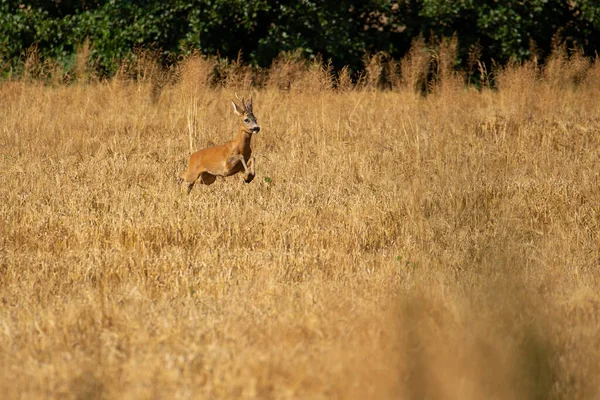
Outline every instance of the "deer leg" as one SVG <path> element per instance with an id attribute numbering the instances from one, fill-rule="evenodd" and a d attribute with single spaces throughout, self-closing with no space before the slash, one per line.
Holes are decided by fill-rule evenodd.
<path id="1" fill-rule="evenodd" d="M 254 179 L 255 175 L 255 159 L 253 155 L 249 159 L 247 164 L 249 168 L 249 172 L 247 168 L 244 178 L 244 183 L 249 183 Z"/>
<path id="2" fill-rule="evenodd" d="M 186 194 L 190 195 L 189 194 L 191 191 L 195 183 L 195 181 L 190 182 L 185 178 L 185 174 L 182 174 L 178 180 L 178 185 L 182 186 L 181 185 L 185 182 L 186 190 Z"/>
<path id="3" fill-rule="evenodd" d="M 187 186 L 186 190 L 186 194 L 189 195 L 191 191 L 192 190 L 195 183 L 196 182 L 192 182 L 190 183 L 186 182 Z"/>
<path id="4" fill-rule="evenodd" d="M 244 168 L 246 174 L 248 174 L 249 170 L 243 155 L 242 154 L 238 154 L 238 155 L 231 157 L 228 160 L 228 165 L 232 166 L 233 167 L 240 160 Z"/>
<path id="5" fill-rule="evenodd" d="M 181 183 L 185 182 L 187 188 L 186 189 L 188 196 L 191 191 L 196 181 L 197 181 L 201 174 L 201 172 L 199 171 L 191 170 L 189 169 L 181 175 L 179 179 L 179 180 L 180 185 Z"/>

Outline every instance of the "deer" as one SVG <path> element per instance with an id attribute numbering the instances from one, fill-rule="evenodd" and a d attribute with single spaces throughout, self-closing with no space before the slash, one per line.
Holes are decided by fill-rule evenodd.
<path id="1" fill-rule="evenodd" d="M 180 175 L 179 184 L 185 182 L 187 186 L 187 194 L 189 194 L 197 181 L 208 186 L 215 182 L 217 176 L 226 177 L 234 175 L 243 171 L 245 183 L 250 183 L 254 179 L 256 162 L 250 147 L 252 136 L 261 130 L 253 113 L 252 98 L 247 101 L 236 96 L 237 100 L 241 102 L 241 107 L 232 100 L 233 111 L 239 118 L 239 130 L 237 136 L 232 140 L 221 145 L 204 148 L 190 155 L 187 170 Z"/>

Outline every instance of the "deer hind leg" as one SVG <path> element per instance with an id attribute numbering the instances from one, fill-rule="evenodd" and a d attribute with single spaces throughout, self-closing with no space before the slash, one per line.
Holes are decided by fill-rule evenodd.
<path id="1" fill-rule="evenodd" d="M 196 170 L 189 169 L 181 175 L 179 179 L 179 183 L 185 183 L 186 189 L 188 196 L 194 186 L 195 182 L 197 181 L 201 174 L 201 172 Z"/>
<path id="2" fill-rule="evenodd" d="M 248 161 L 246 171 L 244 177 L 244 181 L 245 183 L 249 183 L 254 179 L 255 175 L 255 160 L 254 156 L 250 156 L 249 160 Z"/>
<path id="3" fill-rule="evenodd" d="M 179 181 L 180 183 L 180 185 L 185 182 L 184 188 L 185 187 L 186 189 L 186 194 L 189 195 L 194 186 L 195 182 L 195 180 L 190 182 L 185 178 L 182 176 Z"/>

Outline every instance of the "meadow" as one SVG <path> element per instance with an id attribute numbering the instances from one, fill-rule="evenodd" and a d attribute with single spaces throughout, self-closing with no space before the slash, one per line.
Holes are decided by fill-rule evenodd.
<path id="1" fill-rule="evenodd" d="M 400 63 L 374 56 L 357 86 L 343 70 L 334 86 L 327 66 L 282 59 L 260 75 L 238 63 L 231 63 L 216 86 L 214 60 L 193 56 L 166 72 L 145 58 L 110 79 L 94 79 L 82 65 L 72 76 L 44 74 L 44 65 L 32 62 L 24 76 L 0 82 L 0 391 L 5 399 L 194 399 L 198 398 L 425 399 L 592 399 L 600 395 L 600 63 L 558 50 L 542 67 L 531 61 L 482 74 L 482 87 L 465 86 L 464 78 L 453 71 L 452 46 L 437 55 L 435 80 L 426 80 L 431 57 L 416 48 Z M 252 97 L 261 132 L 253 137 L 257 176 L 251 184 L 243 184 L 241 175 L 220 179 L 210 186 L 197 185 L 188 197 L 176 183 L 191 151 L 234 138 L 238 125 L 230 103 L 236 94 Z M 389 89 L 382 91 L 379 76 L 388 70 Z"/>

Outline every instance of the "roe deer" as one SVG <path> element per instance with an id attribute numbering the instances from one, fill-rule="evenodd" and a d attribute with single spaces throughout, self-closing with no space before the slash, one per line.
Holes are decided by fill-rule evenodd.
<path id="1" fill-rule="evenodd" d="M 255 160 L 250 146 L 252 135 L 259 132 L 260 128 L 252 111 L 252 99 L 245 101 L 238 98 L 241 102 L 241 107 L 232 101 L 234 112 L 240 117 L 239 132 L 236 138 L 222 145 L 205 148 L 190 155 L 188 169 L 180 176 L 179 183 L 186 182 L 188 195 L 199 178 L 202 184 L 211 185 L 215 181 L 217 176 L 227 177 L 244 171 L 244 182 L 249 183 L 255 178 Z"/>

